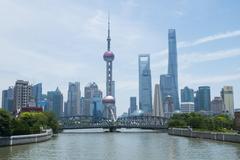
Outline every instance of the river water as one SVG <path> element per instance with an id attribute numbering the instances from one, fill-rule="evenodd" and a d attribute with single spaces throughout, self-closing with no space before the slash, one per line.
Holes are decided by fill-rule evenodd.
<path id="1" fill-rule="evenodd" d="M 170 136 L 166 133 L 143 130 L 123 130 L 119 133 L 107 133 L 100 130 L 70 130 L 60 134 L 49 141 L 35 144 L 31 144 L 0 148 L 0 160 L 74 160 L 146 160 L 240 160 L 240 144 L 237 144 L 225 142 L 220 142 L 209 140 L 185 138 L 185 137 Z"/>

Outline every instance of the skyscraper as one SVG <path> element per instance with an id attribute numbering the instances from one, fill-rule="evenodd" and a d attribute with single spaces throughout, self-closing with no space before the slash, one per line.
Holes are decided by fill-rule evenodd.
<path id="1" fill-rule="evenodd" d="M 161 98 L 161 102 L 164 107 L 165 101 L 166 100 L 170 100 L 166 98 L 170 96 L 173 102 L 173 104 L 172 104 L 175 109 L 176 107 L 174 102 L 178 101 L 176 100 L 175 91 L 173 88 L 174 88 L 174 76 L 171 74 L 163 74 L 165 75 L 160 75 L 160 86 Z M 165 112 L 165 108 L 163 108 L 164 113 Z"/>
<path id="2" fill-rule="evenodd" d="M 35 101 L 36 105 L 36 107 L 40 107 L 41 100 L 42 96 L 42 83 L 38 83 L 38 84 L 32 86 L 32 95 Z"/>
<path id="3" fill-rule="evenodd" d="M 152 94 L 151 77 L 150 60 L 150 55 L 148 54 L 142 54 L 144 55 L 139 55 L 138 59 L 139 69 L 139 109 L 143 111 L 145 115 L 146 114 L 152 114 Z"/>
<path id="4" fill-rule="evenodd" d="M 28 81 L 18 80 L 15 82 L 14 91 L 14 109 L 12 110 L 17 111 L 20 109 L 24 107 L 27 107 L 28 103 L 29 103 L 31 98 L 32 98 L 32 86 L 28 84 L 30 83 Z"/>
<path id="5" fill-rule="evenodd" d="M 229 113 L 233 118 L 234 114 L 234 104 L 233 91 L 233 87 L 231 86 L 225 86 L 222 88 L 221 95 L 221 96 L 224 102 L 224 108 L 225 106 L 224 112 L 225 112 Z"/>
<path id="6" fill-rule="evenodd" d="M 174 110 L 174 106 L 172 97 L 168 95 L 165 99 L 164 102 L 164 117 L 170 118 L 173 114 Z"/>
<path id="7" fill-rule="evenodd" d="M 191 89 L 186 86 L 186 87 L 183 88 L 185 89 L 181 89 L 181 102 L 194 102 L 194 93 L 193 89 Z"/>
<path id="8" fill-rule="evenodd" d="M 214 115 L 221 114 L 224 112 L 224 103 L 221 97 L 214 97 L 214 98 L 211 102 L 211 111 Z"/>
<path id="9" fill-rule="evenodd" d="M 153 112 L 153 116 L 159 116 L 163 117 L 164 115 L 163 111 L 163 107 L 161 99 L 160 86 L 161 85 L 157 84 L 155 85 L 154 94 L 154 103 Z"/>
<path id="10" fill-rule="evenodd" d="M 68 97 L 66 111 L 68 116 L 71 116 L 80 115 L 80 99 L 81 95 L 80 88 L 80 83 L 78 82 L 69 82 L 68 91 Z"/>
<path id="11" fill-rule="evenodd" d="M 179 110 L 179 104 L 178 87 L 178 71 L 177 54 L 177 49 L 176 38 L 176 34 L 175 29 L 169 29 L 168 32 L 168 50 L 169 54 L 168 61 L 168 74 L 174 75 L 173 76 L 174 80 L 172 85 L 173 95 L 170 95 L 173 97 L 173 101 L 175 109 L 175 110 Z"/>
<path id="12" fill-rule="evenodd" d="M 47 98 L 48 104 L 47 111 L 51 111 L 52 112 L 59 118 L 63 113 L 63 96 L 60 90 L 59 89 L 58 87 L 56 90 L 57 91 L 48 91 L 47 94 Z"/>
<path id="13" fill-rule="evenodd" d="M 7 111 L 8 111 L 8 97 L 7 90 L 3 90 L 2 93 L 2 108 Z"/>
<path id="14" fill-rule="evenodd" d="M 137 110 L 137 106 L 136 97 L 130 97 L 130 101 L 129 114 L 130 115 L 135 111 Z"/>
<path id="15" fill-rule="evenodd" d="M 195 111 L 205 111 L 209 112 L 210 110 L 210 103 L 211 105 L 210 100 L 211 102 L 210 96 L 211 98 L 210 93 L 210 87 L 208 86 L 200 86 L 198 89 L 197 93 L 196 91 L 195 104 Z"/>
<path id="16" fill-rule="evenodd" d="M 104 97 L 102 101 L 105 107 L 104 112 L 104 116 L 109 119 L 114 120 L 116 120 L 116 111 L 115 100 L 114 96 L 112 92 L 113 92 L 113 88 L 112 81 L 113 83 L 112 76 L 112 63 L 114 59 L 114 55 L 112 51 L 110 49 L 111 42 L 110 33 L 110 21 L 108 16 L 108 29 L 107 46 L 107 51 L 104 53 L 103 58 L 105 62 L 106 60 L 106 97 Z"/>
<path id="17" fill-rule="evenodd" d="M 90 83 L 84 88 L 84 101 L 83 112 L 82 114 L 84 115 L 98 117 L 102 117 L 103 112 L 102 97 L 102 93 L 98 88 L 97 84 L 94 82 Z"/>

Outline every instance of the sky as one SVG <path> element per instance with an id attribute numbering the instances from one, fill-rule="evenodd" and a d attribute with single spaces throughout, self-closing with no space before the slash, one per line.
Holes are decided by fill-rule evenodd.
<path id="1" fill-rule="evenodd" d="M 188 86 L 195 90 L 202 85 L 207 85 L 211 87 L 211 97 L 220 96 L 220 90 L 225 85 L 232 85 L 234 89 L 235 108 L 240 108 L 240 23 L 239 19 L 240 11 L 240 1 L 236 0 L 124 0 L 29 0 L 22 1 L 17 0 L 0 0 L 0 91 L 14 85 L 17 79 L 27 80 L 32 84 L 43 83 L 43 92 L 54 90 L 59 87 L 64 96 L 64 102 L 67 98 L 68 82 L 80 81 L 82 94 L 84 87 L 90 82 L 96 82 L 105 95 L 105 63 L 102 57 L 107 48 L 107 16 L 109 10 L 111 17 L 111 49 L 115 55 L 115 59 L 113 63 L 113 78 L 116 82 L 116 106 L 118 115 L 126 112 L 129 106 L 129 96 L 138 96 L 138 54 L 151 54 L 152 87 L 154 92 L 154 85 L 159 82 L 160 74 L 167 74 L 168 42 L 168 29 L 172 28 L 176 29 L 178 52 L 178 63 L 179 89 Z"/>

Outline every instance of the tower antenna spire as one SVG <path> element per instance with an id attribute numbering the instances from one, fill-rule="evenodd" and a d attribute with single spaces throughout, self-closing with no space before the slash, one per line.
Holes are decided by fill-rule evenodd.
<path id="1" fill-rule="evenodd" d="M 111 40 L 110 35 L 110 14 L 108 11 L 108 31 L 107 44 L 107 50 L 110 51 L 110 47 L 111 43 L 110 45 Z"/>

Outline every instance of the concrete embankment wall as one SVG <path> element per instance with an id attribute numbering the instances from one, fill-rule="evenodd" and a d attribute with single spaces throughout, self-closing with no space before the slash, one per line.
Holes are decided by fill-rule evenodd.
<path id="1" fill-rule="evenodd" d="M 176 128 L 171 128 L 167 130 L 169 135 L 181 136 L 195 138 L 211 139 L 214 140 L 230 142 L 240 143 L 240 134 L 228 133 L 208 132 L 210 131 L 192 131 L 188 129 Z"/>
<path id="2" fill-rule="evenodd" d="M 24 144 L 33 143 L 41 142 L 49 140 L 53 135 L 53 133 L 51 129 L 48 130 L 47 129 L 45 133 L 38 134 L 24 135 L 13 136 L 7 137 L 0 137 L 0 146 L 8 146 Z"/>

